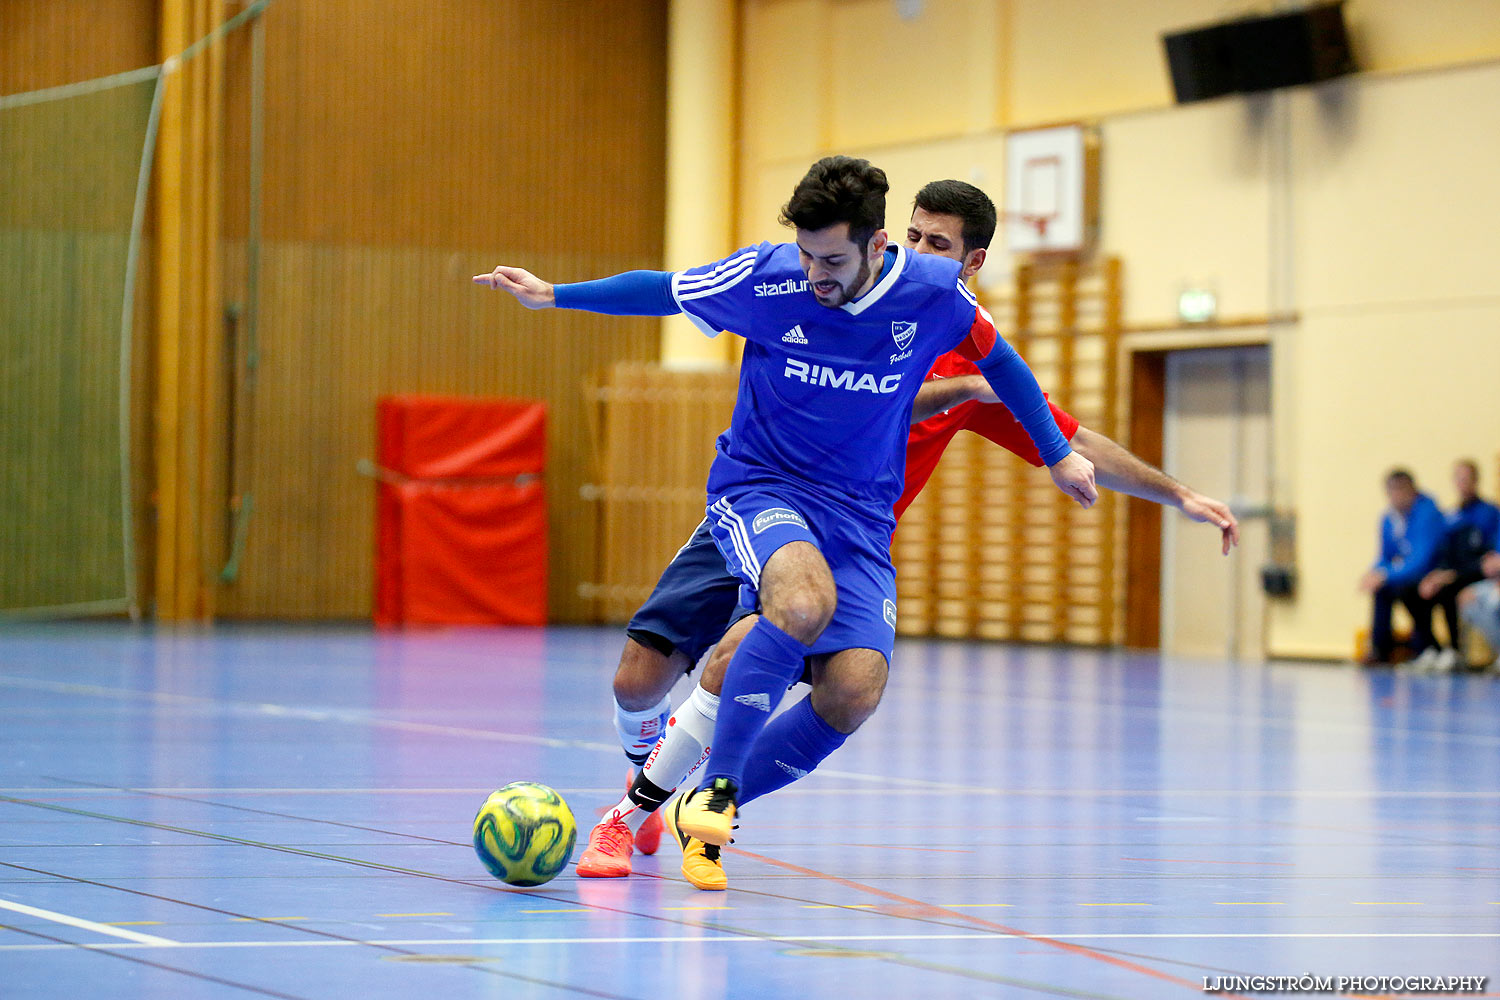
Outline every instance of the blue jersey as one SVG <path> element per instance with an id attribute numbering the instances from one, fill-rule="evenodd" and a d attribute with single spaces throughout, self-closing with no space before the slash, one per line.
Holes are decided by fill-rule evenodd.
<path id="1" fill-rule="evenodd" d="M 1418 493 L 1410 512 L 1403 517 L 1396 509 L 1390 509 L 1382 516 L 1380 556 L 1374 567 L 1385 572 L 1387 584 L 1398 588 L 1417 584 L 1436 564 L 1446 532 L 1446 520 L 1435 502 L 1425 494 Z"/>
<path id="2" fill-rule="evenodd" d="M 957 347 L 977 321 L 989 320 L 959 276 L 960 263 L 942 256 L 917 254 L 899 246 L 888 249 L 878 282 L 860 298 L 835 309 L 819 304 L 810 290 L 795 244 L 761 243 L 715 263 L 675 273 L 670 283 L 674 303 L 710 337 L 728 329 L 747 339 L 732 426 L 719 437 L 707 489 L 715 495 L 731 484 L 785 483 L 842 501 L 869 517 L 887 521 L 904 485 L 905 450 L 913 401 L 935 359 Z M 1005 381 L 1014 381 L 1017 366 L 1024 371 L 1017 415 L 1036 439 L 1047 465 L 1066 457 L 1069 447 L 1053 421 L 1034 378 L 1009 346 L 995 336 L 995 350 L 978 364 L 987 375 L 1003 369 Z"/>
<path id="3" fill-rule="evenodd" d="M 1447 516 L 1447 531 L 1440 563 L 1445 567 L 1470 575 L 1480 573 L 1480 561 L 1486 552 L 1500 550 L 1500 507 L 1476 497 L 1462 504 Z"/>

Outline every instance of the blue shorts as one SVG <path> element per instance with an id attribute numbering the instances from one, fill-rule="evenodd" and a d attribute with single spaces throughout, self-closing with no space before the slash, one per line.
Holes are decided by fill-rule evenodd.
<path id="1" fill-rule="evenodd" d="M 760 570 L 775 551 L 792 541 L 807 541 L 817 547 L 830 567 L 837 590 L 837 606 L 832 620 L 809 650 L 814 655 L 867 647 L 881 652 L 890 664 L 895 636 L 896 608 L 895 572 L 889 556 L 890 523 L 861 517 L 844 507 L 787 484 L 753 484 L 710 499 L 708 523 L 728 568 L 741 580 L 740 605 L 757 610 Z"/>
<path id="2" fill-rule="evenodd" d="M 632 618 L 626 630 L 628 637 L 665 655 L 678 650 L 688 657 L 690 670 L 704 654 L 721 639 L 728 627 L 740 616 L 737 610 L 740 581 L 728 568 L 713 539 L 706 520 L 700 524 L 663 573 L 651 595 Z"/>

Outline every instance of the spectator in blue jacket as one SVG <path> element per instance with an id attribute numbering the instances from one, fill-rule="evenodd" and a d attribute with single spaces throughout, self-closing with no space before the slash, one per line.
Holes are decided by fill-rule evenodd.
<path id="1" fill-rule="evenodd" d="M 1432 644 L 1432 603 L 1420 596 L 1419 584 L 1434 567 L 1446 532 L 1446 520 L 1432 498 L 1419 492 L 1411 474 L 1404 469 L 1395 469 L 1387 475 L 1385 486 L 1390 505 L 1381 522 L 1379 559 L 1361 580 L 1361 588 L 1373 596 L 1371 648 L 1364 662 L 1369 665 L 1390 663 L 1394 645 L 1391 622 L 1393 606 L 1398 601 L 1406 607 L 1414 623 L 1408 647 L 1413 655 L 1420 654 Z"/>
<path id="2" fill-rule="evenodd" d="M 1419 595 L 1442 609 L 1448 628 L 1449 648 L 1440 650 L 1435 644 L 1422 654 L 1415 665 L 1420 668 L 1451 671 L 1461 664 L 1461 629 L 1457 599 L 1460 591 L 1486 578 L 1482 564 L 1486 554 L 1496 550 L 1495 538 L 1500 535 L 1500 508 L 1477 496 L 1478 468 L 1474 460 L 1464 459 L 1455 464 L 1454 481 L 1459 504 L 1447 517 L 1446 533 L 1436 568 L 1426 575 L 1419 586 Z"/>

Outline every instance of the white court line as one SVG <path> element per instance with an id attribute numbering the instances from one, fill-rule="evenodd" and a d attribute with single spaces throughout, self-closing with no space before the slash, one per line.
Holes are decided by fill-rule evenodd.
<path id="1" fill-rule="evenodd" d="M 105 935 L 124 939 L 143 945 L 158 947 L 176 946 L 178 942 L 155 936 L 110 926 L 52 911 L 34 907 L 0 898 L 0 908 Z M 59 947 L 76 947 L 71 945 Z"/>
<path id="2" fill-rule="evenodd" d="M 284 717 L 319 723 L 334 722 L 375 728 L 488 741 L 586 750 L 615 755 L 619 744 L 571 739 L 559 739 L 520 733 L 386 718 L 358 710 L 309 708 L 271 703 L 244 702 L 168 692 L 148 691 L 0 675 L 0 686 L 132 701 L 189 705 L 232 715 Z M 839 789 L 785 787 L 779 795 L 888 795 L 890 786 L 900 786 L 905 794 L 940 795 L 954 793 L 1016 797 L 1062 797 L 1207 796 L 1230 798 L 1266 797 L 1368 800 L 1373 799 L 1489 799 L 1500 797 L 1500 792 L 1421 792 L 1332 789 L 1249 790 L 1066 789 L 1008 789 L 943 782 L 885 774 L 873 774 L 822 768 L 819 775 L 869 783 L 872 787 Z M 1392 729 L 1383 732 L 1417 736 L 1434 735 L 1425 731 Z M 1500 739 L 1466 738 L 1467 742 L 1486 742 L 1500 745 Z M 591 790 L 567 789 L 568 794 L 591 793 Z M 1367 727 L 1336 727 L 1367 732 Z M 1269 725 L 1276 720 L 1261 719 Z M 183 794 L 183 789 L 167 790 Z"/>
<path id="3" fill-rule="evenodd" d="M 1165 798 L 1218 797 L 1229 799 L 1249 799 L 1266 797 L 1365 800 L 1392 800 L 1396 799 L 1481 801 L 1500 799 L 1500 791 L 1357 790 L 1335 789 L 1159 789 L 1000 788 L 980 786 L 932 786 L 903 789 L 902 794 L 947 794 L 957 791 L 965 794 L 1013 797 Z M 484 796 L 495 789 L 491 787 L 439 788 L 196 787 L 107 787 L 31 786 L 0 788 L 0 795 L 88 796 L 146 794 L 158 793 L 180 795 L 443 795 Z M 800 788 L 793 784 L 777 791 L 778 796 L 801 795 L 890 795 L 889 788 L 849 787 Z M 564 794 L 614 794 L 614 785 L 597 787 L 557 787 Z M 869 775 L 868 780 L 889 782 L 895 780 L 883 775 Z M 828 771 L 829 777 L 853 773 Z M 920 779 L 900 779 L 922 786 Z M 825 774 L 821 767 L 815 774 Z"/>
<path id="4" fill-rule="evenodd" d="M 280 941 L 210 941 L 131 945 L 107 943 L 87 945 L 0 945 L 0 953 L 16 951 L 41 951 L 83 948 L 98 950 L 134 950 L 138 948 L 213 949 L 473 946 L 652 944 L 698 943 L 703 944 L 870 942 L 910 942 L 984 940 L 1025 942 L 1038 939 L 1068 941 L 1120 940 L 1259 939 L 1499 939 L 1500 933 L 1471 932 L 1457 933 L 1401 932 L 1379 933 L 1349 932 L 1267 933 L 1142 933 L 1024 934 L 986 933 L 858 935 L 706 935 L 606 937 L 448 938 L 355 940 L 349 939 L 300 939 Z"/>
<path id="5" fill-rule="evenodd" d="M 619 744 L 582 740 L 560 739 L 500 731 L 385 718 L 357 710 L 329 708 L 319 709 L 270 703 L 253 703 L 158 691 L 141 691 L 75 682 L 60 682 L 0 674 L 0 686 L 115 699 L 199 706 L 234 714 L 283 716 L 309 721 L 367 725 L 379 728 L 501 742 L 510 742 L 558 748 L 575 748 L 615 754 Z M 1441 739 L 1457 745 L 1500 747 L 1500 737 L 1447 733 L 1438 730 L 1392 727 L 1374 729 L 1364 722 L 1328 721 L 1313 723 L 1300 720 L 1189 709 L 1157 708 L 1150 710 L 1155 718 L 1213 719 L 1242 718 L 1253 724 L 1302 732 L 1332 732 L 1365 735 L 1373 731 L 1388 735 Z M 1035 702 L 1045 708 L 1059 704 L 1059 698 L 1023 698 L 1011 700 L 1024 708 Z M 889 776 L 870 776 L 869 780 L 893 781 Z M 921 784 L 921 779 L 908 778 L 899 780 Z"/>
<path id="6" fill-rule="evenodd" d="M 575 748 L 615 754 L 619 749 L 618 745 L 584 740 L 562 739 L 502 731 L 387 718 L 357 710 L 330 708 L 318 709 L 272 703 L 246 702 L 168 692 L 131 690 L 91 684 L 49 681 L 0 675 L 0 687 L 8 687 L 149 703 L 184 705 L 231 715 L 256 717 L 267 716 L 322 723 L 331 722 L 410 732 L 501 742 L 517 743 L 555 748 Z"/>

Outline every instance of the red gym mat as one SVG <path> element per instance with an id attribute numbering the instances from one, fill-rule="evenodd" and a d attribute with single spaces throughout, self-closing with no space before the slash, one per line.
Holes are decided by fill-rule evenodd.
<path id="1" fill-rule="evenodd" d="M 375 623 L 382 625 L 421 624 L 542 624 L 546 623 L 548 566 L 547 521 L 543 476 L 545 465 L 545 404 L 537 401 L 406 395 L 381 398 L 377 403 L 378 457 Z"/>

